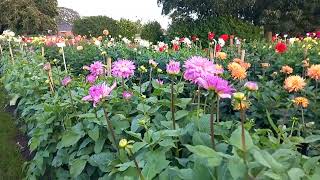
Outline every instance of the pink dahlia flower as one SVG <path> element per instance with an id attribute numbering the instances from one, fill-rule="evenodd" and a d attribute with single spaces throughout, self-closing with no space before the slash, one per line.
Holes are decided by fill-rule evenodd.
<path id="1" fill-rule="evenodd" d="M 127 100 L 131 99 L 131 98 L 133 95 L 131 92 L 125 91 L 124 90 L 123 94 L 122 94 L 124 99 Z"/>
<path id="2" fill-rule="evenodd" d="M 221 98 L 231 98 L 231 96 L 234 91 L 234 89 L 229 85 L 228 81 L 225 80 L 220 77 L 211 74 L 207 74 L 204 78 L 199 78 L 198 80 L 198 84 L 202 87 L 208 90 L 213 91 L 218 94 Z"/>
<path id="3" fill-rule="evenodd" d="M 163 80 L 158 79 L 154 80 L 156 81 L 156 84 L 157 82 L 160 86 L 164 84 Z"/>
<path id="4" fill-rule="evenodd" d="M 193 56 L 195 57 L 192 57 L 185 62 L 184 67 L 186 69 L 184 73 L 184 77 L 185 79 L 190 81 L 193 83 L 197 83 L 197 79 L 199 78 L 203 78 L 208 74 L 215 75 L 223 73 L 223 69 L 219 68 L 216 68 L 216 65 L 211 61 L 206 58 L 201 57 L 197 56 Z"/>
<path id="5" fill-rule="evenodd" d="M 105 71 L 104 70 L 104 66 L 101 62 L 97 61 L 95 62 L 94 63 L 90 65 L 89 69 L 91 74 L 97 76 L 103 75 Z"/>
<path id="6" fill-rule="evenodd" d="M 179 73 L 180 71 L 180 62 L 175 62 L 177 61 L 170 60 L 169 64 L 166 65 L 166 69 L 167 73 L 171 75 L 175 75 Z"/>
<path id="7" fill-rule="evenodd" d="M 98 77 L 92 74 L 89 74 L 86 78 L 87 82 L 91 83 L 89 84 L 94 84 Z"/>
<path id="8" fill-rule="evenodd" d="M 97 85 L 90 87 L 89 91 L 89 95 L 86 96 L 82 98 L 82 100 L 87 101 L 92 101 L 93 103 L 93 105 L 95 108 L 97 104 L 103 100 L 103 98 L 108 97 L 112 91 L 116 86 L 116 82 L 114 82 L 114 84 L 110 87 L 108 87 L 105 83 L 98 85 Z"/>
<path id="9" fill-rule="evenodd" d="M 257 91 L 258 89 L 258 84 L 255 82 L 254 82 L 249 81 L 245 83 L 244 87 L 249 90 L 252 91 Z"/>
<path id="10" fill-rule="evenodd" d="M 119 60 L 115 62 L 114 62 L 112 66 L 112 75 L 116 77 L 124 78 L 128 78 L 134 75 L 134 71 L 136 67 L 135 66 L 133 62 L 129 60 Z"/>
<path id="11" fill-rule="evenodd" d="M 70 76 L 66 76 L 61 82 L 64 87 L 65 85 L 65 87 L 69 85 L 67 84 L 70 84 L 72 80 Z"/>

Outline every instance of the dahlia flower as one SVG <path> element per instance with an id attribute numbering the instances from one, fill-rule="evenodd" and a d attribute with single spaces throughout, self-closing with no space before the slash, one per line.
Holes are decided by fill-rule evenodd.
<path id="1" fill-rule="evenodd" d="M 235 90 L 229 85 L 228 81 L 225 80 L 220 77 L 211 74 L 207 74 L 204 78 L 198 78 L 198 84 L 205 89 L 212 91 L 213 91 L 218 94 L 221 98 L 231 98 L 232 92 Z"/>
<path id="2" fill-rule="evenodd" d="M 217 68 L 217 66 L 211 61 L 210 61 L 206 58 L 201 57 L 197 56 L 193 56 L 195 57 L 192 57 L 186 61 L 183 67 L 186 69 L 184 73 L 184 77 L 185 79 L 190 81 L 193 83 L 197 83 L 197 79 L 199 78 L 203 78 L 208 74 L 217 75 L 223 73 L 223 70 Z"/>
<path id="3" fill-rule="evenodd" d="M 289 92 L 297 92 L 303 89 L 306 85 L 305 80 L 301 77 L 297 75 L 293 75 L 295 76 L 289 76 L 289 77 L 285 79 L 284 86 L 285 89 Z"/>
<path id="4" fill-rule="evenodd" d="M 308 76 L 313 79 L 318 80 L 320 79 L 320 64 L 316 65 L 312 65 L 310 66 L 312 67 L 308 68 L 307 73 Z"/>
<path id="5" fill-rule="evenodd" d="M 134 75 L 134 71 L 136 67 L 135 66 L 133 62 L 129 60 L 118 60 L 112 64 L 112 75 L 116 77 L 124 78 L 128 78 L 133 76 Z"/>
<path id="6" fill-rule="evenodd" d="M 125 91 L 124 91 L 122 95 L 125 100 L 127 100 L 131 99 L 131 98 L 133 94 L 131 92 Z"/>
<path id="7" fill-rule="evenodd" d="M 281 72 L 285 74 L 292 74 L 293 73 L 293 69 L 289 66 L 287 65 L 283 66 L 282 66 L 280 73 Z"/>
<path id="8" fill-rule="evenodd" d="M 99 76 L 104 74 L 105 70 L 104 72 L 104 66 L 101 62 L 98 61 L 94 62 L 94 63 L 90 65 L 89 69 L 91 74 L 95 76 Z"/>
<path id="9" fill-rule="evenodd" d="M 252 91 L 257 91 L 258 89 L 259 88 L 257 83 L 255 82 L 249 81 L 245 83 L 244 87 L 249 90 Z"/>
<path id="10" fill-rule="evenodd" d="M 307 98 L 303 97 L 297 97 L 293 99 L 293 103 L 298 106 L 300 106 L 304 108 L 307 108 L 309 104 L 309 102 Z"/>
<path id="11" fill-rule="evenodd" d="M 282 42 L 278 42 L 275 47 L 276 52 L 281 54 L 286 52 L 287 50 L 287 45 L 286 44 Z"/>
<path id="12" fill-rule="evenodd" d="M 91 101 L 93 102 L 93 106 L 96 107 L 98 103 L 102 101 L 103 99 L 104 98 L 109 96 L 112 91 L 116 86 L 116 82 L 114 82 L 114 84 L 110 87 L 108 87 L 105 83 L 98 85 L 97 85 L 90 87 L 89 91 L 89 95 L 86 96 L 82 98 L 82 100 L 87 101 Z"/>
<path id="13" fill-rule="evenodd" d="M 69 83 L 71 83 L 72 80 L 70 76 L 67 76 L 61 81 L 62 85 L 66 87 Z"/>
<path id="14" fill-rule="evenodd" d="M 92 74 L 90 74 L 86 77 L 86 81 L 90 83 L 91 84 L 95 83 L 95 81 L 96 81 L 98 77 Z"/>
<path id="15" fill-rule="evenodd" d="M 237 79 L 242 80 L 246 78 L 247 74 L 246 69 L 244 68 L 239 64 L 235 62 L 233 62 L 228 65 L 228 69 L 231 73 L 231 76 L 235 79 Z"/>
<path id="16" fill-rule="evenodd" d="M 212 41 L 214 39 L 215 35 L 213 32 L 208 32 L 208 40 Z"/>
<path id="17" fill-rule="evenodd" d="M 170 60 L 169 64 L 166 65 L 166 70 L 168 74 L 173 75 L 177 75 L 180 71 L 180 62 L 175 62 L 177 61 Z"/>

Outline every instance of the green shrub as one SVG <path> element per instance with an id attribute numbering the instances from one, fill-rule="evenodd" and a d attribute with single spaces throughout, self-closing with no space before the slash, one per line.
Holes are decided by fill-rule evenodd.
<path id="1" fill-rule="evenodd" d="M 142 27 L 141 34 L 141 38 L 144 39 L 148 40 L 154 43 L 161 40 L 161 35 L 162 37 L 163 33 L 161 29 L 161 25 L 156 21 L 152 21 L 154 22 L 149 22 Z"/>
<path id="2" fill-rule="evenodd" d="M 114 34 L 115 36 L 120 35 L 124 37 L 131 38 L 135 36 L 135 34 L 139 34 L 142 26 L 140 22 L 138 21 L 134 22 L 127 19 L 120 19 L 120 21 L 117 21 L 117 30 Z"/>
<path id="3" fill-rule="evenodd" d="M 261 29 L 247 22 L 237 19 L 230 17 L 216 17 L 214 18 L 209 18 L 204 20 L 182 19 L 175 20 L 169 28 L 168 32 L 171 37 L 179 36 L 179 37 L 183 36 L 187 36 L 196 35 L 202 40 L 207 40 L 207 33 L 212 31 L 218 33 L 217 35 L 225 34 L 233 34 L 236 36 L 246 39 L 261 39 Z"/>
<path id="4" fill-rule="evenodd" d="M 111 35 L 112 34 L 118 31 L 118 26 L 117 21 L 111 18 L 104 16 L 92 16 L 90 17 L 86 17 L 74 21 L 73 31 L 75 34 L 91 36 L 96 37 L 102 34 L 102 33 L 104 29 L 108 29 Z"/>

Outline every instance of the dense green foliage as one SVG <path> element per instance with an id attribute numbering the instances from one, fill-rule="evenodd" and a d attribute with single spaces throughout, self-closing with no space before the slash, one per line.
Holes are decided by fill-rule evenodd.
<path id="1" fill-rule="evenodd" d="M 197 35 L 202 41 L 207 39 L 208 32 L 216 32 L 220 34 L 232 34 L 238 37 L 246 39 L 257 39 L 261 38 L 261 34 L 262 30 L 258 27 L 240 20 L 230 17 L 213 17 L 215 18 L 201 19 L 193 20 L 192 18 L 178 19 L 172 23 L 168 30 L 168 34 L 173 37 L 177 36 L 177 37 Z"/>
<path id="2" fill-rule="evenodd" d="M 82 35 L 86 35 L 89 37 L 96 37 L 102 35 L 103 30 L 108 29 L 113 36 L 117 31 L 118 30 L 117 21 L 111 18 L 104 16 L 92 16 L 90 17 L 85 17 L 74 21 L 73 32 L 76 34 Z"/>
<path id="3" fill-rule="evenodd" d="M 36 153 L 34 159 L 27 164 L 27 179 L 41 179 L 45 176 L 55 179 L 139 179 L 139 171 L 145 180 L 158 179 L 164 180 L 173 179 L 219 179 L 223 180 L 238 179 L 282 179 L 287 180 L 304 179 L 317 180 L 320 175 L 319 121 L 317 117 L 320 117 L 318 89 L 313 79 L 305 77 L 307 85 L 303 90 L 291 94 L 282 87 L 286 75 L 279 72 L 283 65 L 294 66 L 294 75 L 304 75 L 301 61 L 307 56 L 314 65 L 319 57 L 319 40 L 307 40 L 291 44 L 285 54 L 275 53 L 274 44 L 257 41 L 252 41 L 243 45 L 246 52 L 245 61 L 251 63 L 245 79 L 240 81 L 231 77 L 231 73 L 227 70 L 220 76 L 228 80 L 237 91 L 244 92 L 251 106 L 245 111 L 245 119 L 234 107 L 234 99 L 221 99 L 218 106 L 216 94 L 202 89 L 198 93 L 196 85 L 184 80 L 182 72 L 175 76 L 169 76 L 165 71 L 166 63 L 172 59 L 180 61 L 182 66 L 186 59 L 195 55 L 207 56 L 207 52 L 192 44 L 191 48 L 183 47 L 178 51 L 159 52 L 155 50 L 122 43 L 118 38 L 111 45 L 108 38 L 98 47 L 85 41 L 81 50 L 68 46 L 64 48 L 69 68 L 68 74 L 61 70 L 62 56 L 56 47 L 45 47 L 50 58 L 46 59 L 40 55 L 40 47 L 37 43 L 27 45 L 35 50 L 22 50 L 15 45 L 14 62 L 6 50 L 1 60 L 2 80 L 9 97 L 20 97 L 17 110 L 20 117 L 18 121 L 30 137 L 30 149 Z M 94 107 L 91 103 L 83 100 L 92 85 L 87 82 L 85 78 L 88 72 L 80 67 L 84 65 L 90 65 L 95 57 L 100 58 L 103 51 L 106 57 L 112 57 L 113 61 L 120 59 L 132 59 L 137 68 L 133 77 L 123 81 L 119 78 L 101 75 L 94 84 L 105 83 L 109 85 L 116 81 L 117 86 L 108 97 Z M 222 50 L 229 55 L 225 60 L 215 60 L 226 69 L 231 60 L 240 56 L 236 47 L 225 46 Z M 292 98 L 302 96 L 309 98 L 309 106 L 303 109 L 303 121 L 301 108 L 293 104 Z M 49 89 L 48 73 L 42 68 L 45 62 L 51 62 L 54 92 Z M 258 82 L 259 87 L 257 91 L 249 91 L 242 85 L 249 80 Z M 214 120 L 215 148 L 212 148 L 211 137 L 210 119 Z M 69 86 L 61 86 L 61 80 L 67 75 L 73 76 Z M 122 149 L 118 149 L 120 139 L 133 140 Z M 133 96 L 129 99 L 123 98 L 122 94 L 124 90 L 131 92 Z M 176 129 L 172 124 L 172 106 L 174 106 Z M 151 58 L 159 63 L 155 68 L 148 63 Z M 220 108 L 220 121 L 216 120 L 216 107 Z M 271 67 L 263 68 L 260 63 L 270 63 Z M 137 71 L 142 64 L 147 72 Z M 242 134 L 240 119 L 245 120 Z M 246 146 L 242 146 L 242 136 L 246 142 Z M 162 85 L 155 80 L 164 80 Z M 5 50 L 9 44 L 4 42 Z M 307 47 L 308 51 L 303 50 Z"/>
<path id="4" fill-rule="evenodd" d="M 161 25 L 156 21 L 152 21 L 154 22 L 148 22 L 147 24 L 143 25 L 141 32 L 141 38 L 148 40 L 151 42 L 155 42 L 153 43 L 160 41 L 162 36 L 163 36 L 163 31 L 162 33 Z"/>
<path id="5" fill-rule="evenodd" d="M 0 3 L 0 32 L 1 32 L 7 29 L 10 29 L 21 34 L 30 34 L 45 33 L 49 30 L 56 31 L 56 23 L 54 18 L 58 15 L 57 0 L 2 0 Z"/>
<path id="6" fill-rule="evenodd" d="M 258 26 L 263 25 L 266 31 L 284 32 L 294 34 L 312 31 L 319 27 L 320 23 L 319 16 L 320 18 L 320 0 L 314 0 L 307 1 L 297 0 L 244 0 L 240 1 L 236 0 L 207 0 L 203 1 L 193 0 L 186 1 L 174 0 L 158 0 L 158 3 L 163 5 L 163 13 L 168 15 L 169 14 L 175 19 L 186 18 L 195 16 L 199 19 L 206 19 L 210 17 L 230 16 L 251 22 Z"/>

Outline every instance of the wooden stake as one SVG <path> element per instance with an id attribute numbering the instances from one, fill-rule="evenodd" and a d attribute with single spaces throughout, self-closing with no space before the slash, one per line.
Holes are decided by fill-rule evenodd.
<path id="1" fill-rule="evenodd" d="M 107 60 L 107 75 L 110 76 L 111 76 L 111 71 L 112 61 L 111 57 L 108 57 Z"/>
<path id="2" fill-rule="evenodd" d="M 11 58 L 13 64 L 15 64 L 14 60 L 13 53 L 10 41 L 8 41 L 9 45 L 9 50 Z"/>
<path id="3" fill-rule="evenodd" d="M 241 61 L 243 62 L 245 59 L 245 50 L 242 50 L 241 53 Z"/>
<path id="4" fill-rule="evenodd" d="M 42 57 L 46 56 L 45 55 L 45 50 L 43 46 L 41 47 Z"/>
<path id="5" fill-rule="evenodd" d="M 234 35 L 231 35 L 230 38 L 230 46 L 233 46 L 234 44 Z"/>

